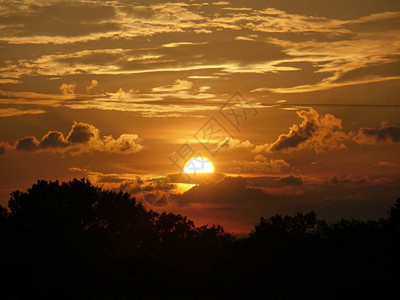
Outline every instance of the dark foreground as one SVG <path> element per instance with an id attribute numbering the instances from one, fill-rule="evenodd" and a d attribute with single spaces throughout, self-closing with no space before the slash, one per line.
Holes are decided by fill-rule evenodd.
<path id="1" fill-rule="evenodd" d="M 32 299 L 36 296 L 57 299 L 71 298 L 76 299 L 156 299 L 254 298 L 283 299 L 302 298 L 337 299 L 351 297 L 355 299 L 382 299 L 396 296 L 399 292 L 400 266 L 400 199 L 391 208 L 387 218 L 376 221 L 343 220 L 331 225 L 317 219 L 314 213 L 280 216 L 260 220 L 248 238 L 236 239 L 219 227 L 197 227 L 185 217 L 172 214 L 159 214 L 147 210 L 127 194 L 112 192 L 95 187 L 85 180 L 74 180 L 66 183 L 39 181 L 25 193 L 13 192 L 7 209 L 0 206 L 1 261 L 0 268 L 2 275 L 0 297 L 4 299 Z"/>

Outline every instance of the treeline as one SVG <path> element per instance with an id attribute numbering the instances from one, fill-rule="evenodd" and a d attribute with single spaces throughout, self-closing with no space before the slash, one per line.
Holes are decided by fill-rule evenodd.
<path id="1" fill-rule="evenodd" d="M 75 179 L 66 183 L 39 181 L 25 192 L 16 191 L 12 193 L 7 208 L 0 207 L 1 260 L 0 269 L 4 278 L 0 297 L 7 299 L 20 299 L 49 296 L 58 299 L 106 299 L 159 298 L 196 299 L 228 297 L 251 299 L 255 298 L 284 299 L 295 297 L 333 299 L 352 297 L 356 299 L 381 299 L 398 294 L 400 274 L 400 199 L 390 208 L 387 218 L 374 221 L 344 220 L 333 224 L 318 219 L 314 212 L 292 216 L 275 216 L 260 220 L 248 237 L 236 238 L 218 226 L 196 226 L 184 216 L 173 214 L 159 214 L 144 207 L 127 193 L 105 190 L 94 186 L 88 181 Z"/>

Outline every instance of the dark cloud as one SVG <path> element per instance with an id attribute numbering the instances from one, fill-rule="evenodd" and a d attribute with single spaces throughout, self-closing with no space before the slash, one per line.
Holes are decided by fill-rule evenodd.
<path id="1" fill-rule="evenodd" d="M 278 178 L 274 180 L 275 183 L 279 185 L 302 185 L 303 183 L 303 178 L 300 176 L 288 175 L 290 176 L 282 177 Z"/>
<path id="2" fill-rule="evenodd" d="M 151 208 L 164 207 L 170 203 L 176 200 L 177 195 L 176 190 L 177 186 L 175 182 L 173 182 L 171 177 L 167 175 L 162 175 L 152 178 L 143 179 L 139 176 L 135 176 L 135 178 L 131 178 L 125 181 L 121 184 L 117 190 L 125 191 L 135 196 L 141 202 L 151 206 Z"/>
<path id="3" fill-rule="evenodd" d="M 226 177 L 221 180 L 215 183 L 207 183 L 196 186 L 191 189 L 183 194 L 182 195 L 180 201 L 181 204 L 187 203 L 198 202 L 205 202 L 203 203 L 212 202 L 236 202 L 249 201 L 255 199 L 263 198 L 267 195 L 259 189 L 251 188 L 247 186 L 247 179 L 243 177 Z"/>
<path id="4" fill-rule="evenodd" d="M 211 174 L 207 173 L 200 173 L 190 174 L 190 183 L 193 184 L 208 183 L 213 182 L 217 182 L 224 178 L 225 176 L 223 173 L 215 172 Z M 188 183 L 189 177 L 188 179 L 188 174 L 178 173 L 174 173 L 176 174 L 169 174 L 168 176 L 171 180 L 172 182 L 181 183 Z"/>
<path id="5" fill-rule="evenodd" d="M 265 150 L 273 152 L 278 151 L 291 151 L 305 149 L 311 149 L 318 153 L 326 152 L 346 148 L 344 141 L 348 139 L 348 135 L 342 131 L 342 123 L 341 119 L 335 118 L 332 114 L 319 115 L 317 111 L 311 108 L 307 111 L 298 111 L 297 113 L 299 117 L 303 119 L 302 123 L 298 125 L 296 124 L 292 125 L 289 130 L 289 133 L 280 135 L 274 143 L 256 147 L 256 151 L 259 152 Z"/>
<path id="6" fill-rule="evenodd" d="M 0 156 L 3 155 L 5 155 L 7 151 L 8 151 L 14 147 L 9 144 L 10 143 L 4 142 L 0 142 Z"/>
<path id="7" fill-rule="evenodd" d="M 120 183 L 125 181 L 125 179 L 117 175 L 99 175 L 97 181 L 97 182 L 102 183 Z"/>
<path id="8" fill-rule="evenodd" d="M 371 184 L 372 182 L 372 180 L 367 177 L 353 177 L 349 176 L 345 177 L 342 177 L 335 175 L 333 176 L 332 176 L 329 182 L 333 184 L 349 184 L 364 185 Z"/>
<path id="9" fill-rule="evenodd" d="M 280 135 L 277 141 L 271 145 L 270 151 L 275 151 L 284 150 L 290 148 L 295 148 L 303 142 L 310 138 L 314 134 L 317 129 L 316 125 L 311 122 L 306 121 L 302 126 L 298 126 L 292 127 L 289 133 Z"/>
<path id="10" fill-rule="evenodd" d="M 29 11 L 21 11 L 15 10 L 10 15 L 1 17 L 0 24 L 7 26 L 8 30 L 12 30 L 20 36 L 42 35 L 51 36 L 64 36 L 68 37 L 75 36 L 80 36 L 92 33 L 113 31 L 119 29 L 118 23 L 112 21 L 115 17 L 115 8 L 110 5 L 102 5 L 99 3 L 61 3 L 40 6 L 34 5 L 29 6 Z"/>
<path id="11" fill-rule="evenodd" d="M 63 134 L 57 131 L 49 131 L 41 140 L 39 146 L 41 148 L 52 148 L 65 147 L 69 145 L 69 144 L 66 140 Z"/>
<path id="12" fill-rule="evenodd" d="M 354 176 L 338 177 L 329 178 L 325 181 L 308 181 L 292 186 L 277 185 L 278 179 L 273 180 L 260 178 L 258 184 L 263 186 L 250 188 L 248 184 L 254 184 L 253 178 L 227 178 L 217 184 L 199 185 L 184 193 L 178 200 L 176 211 L 180 212 L 179 208 L 189 215 L 193 214 L 200 219 L 212 215 L 214 219 L 230 224 L 234 223 L 248 226 L 249 228 L 262 216 L 267 217 L 277 214 L 293 214 L 297 212 L 308 212 L 313 210 L 321 217 L 330 221 L 335 221 L 342 218 L 370 219 L 384 217 L 390 205 L 399 197 L 399 180 L 388 181 L 377 178 L 372 179 Z M 295 181 L 295 179 L 288 176 L 281 181 Z"/>
<path id="13" fill-rule="evenodd" d="M 237 173 L 255 173 L 259 174 L 274 173 L 281 173 L 286 172 L 290 170 L 290 166 L 285 160 L 281 159 L 269 159 L 261 155 L 257 155 L 253 160 L 249 161 L 245 160 L 241 161 L 233 161 L 235 167 L 230 170 Z"/>
<path id="14" fill-rule="evenodd" d="M 122 134 L 119 138 L 115 139 L 111 136 L 99 137 L 99 130 L 91 124 L 80 122 L 74 122 L 66 138 L 64 136 L 61 132 L 55 131 L 50 131 L 41 138 L 40 143 L 35 136 L 30 136 L 19 139 L 15 143 L 14 148 L 19 151 L 32 152 L 39 150 L 43 151 L 48 150 L 63 152 L 69 152 L 74 154 L 93 151 L 113 153 L 135 153 L 140 151 L 143 149 L 140 138 L 134 134 Z"/>
<path id="15" fill-rule="evenodd" d="M 85 143 L 90 141 L 90 139 L 94 138 L 98 138 L 99 134 L 99 132 L 97 128 L 96 128 L 92 125 L 86 123 L 80 122 L 74 122 L 74 123 L 71 130 L 68 134 L 67 139 L 67 141 L 74 144 L 77 143 Z"/>
<path id="16" fill-rule="evenodd" d="M 38 149 L 39 145 L 39 143 L 36 138 L 37 137 L 32 136 L 28 136 L 20 139 L 16 141 L 15 148 L 19 151 L 32 152 Z"/>
<path id="17" fill-rule="evenodd" d="M 391 125 L 384 121 L 379 127 L 364 127 L 360 128 L 357 134 L 353 138 L 357 143 L 362 144 L 366 144 L 389 143 L 400 143 L 400 125 Z"/>
<path id="18" fill-rule="evenodd" d="M 121 190 L 131 193 L 137 200 L 149 205 L 158 211 L 171 211 L 187 215 L 192 219 L 203 224 L 208 222 L 221 224 L 230 228 L 248 228 L 242 231 L 248 231 L 252 225 L 258 221 L 260 216 L 268 217 L 277 214 L 293 214 L 297 212 L 308 212 L 313 210 L 321 217 L 330 221 L 334 221 L 343 218 L 350 218 L 367 219 L 383 217 L 390 206 L 399 194 L 399 178 L 386 179 L 377 176 L 373 177 L 357 176 L 352 175 L 315 178 L 310 177 L 305 180 L 299 175 L 251 177 L 225 177 L 217 182 L 202 183 L 181 194 L 176 189 L 177 185 L 173 178 L 167 175 L 158 175 L 154 177 L 142 177 L 132 174 L 105 174 L 85 170 L 81 170 L 87 173 L 93 182 L 104 183 L 114 183 L 113 188 L 117 191 Z"/>
<path id="19" fill-rule="evenodd" d="M 260 176 L 248 178 L 248 184 L 256 188 L 278 188 L 294 186 L 295 187 L 299 187 L 304 184 L 304 180 L 302 176 L 299 175 L 299 176 L 291 174 L 290 175 L 280 176 Z"/>

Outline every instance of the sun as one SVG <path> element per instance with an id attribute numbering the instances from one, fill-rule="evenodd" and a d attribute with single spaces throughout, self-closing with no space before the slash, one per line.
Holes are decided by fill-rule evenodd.
<path id="1" fill-rule="evenodd" d="M 201 157 L 195 157 L 188 161 L 185 166 L 183 172 L 187 174 L 192 173 L 190 174 L 201 173 L 214 173 L 214 167 L 211 161 L 205 158 Z"/>

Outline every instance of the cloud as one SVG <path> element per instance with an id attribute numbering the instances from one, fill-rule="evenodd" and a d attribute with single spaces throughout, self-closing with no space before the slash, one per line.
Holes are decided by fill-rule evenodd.
<path id="1" fill-rule="evenodd" d="M 263 87 L 252 90 L 255 92 L 268 91 L 276 93 L 304 93 L 361 84 L 375 83 L 400 79 L 397 66 L 390 66 L 384 70 L 377 70 L 383 65 L 398 62 L 399 49 L 397 42 L 398 34 L 394 28 L 399 21 L 399 12 L 388 11 L 369 15 L 365 15 L 357 19 L 347 20 L 332 19 L 283 13 L 272 20 L 267 20 L 259 24 L 249 23 L 253 28 L 262 27 L 257 30 L 270 30 L 271 27 L 286 33 L 278 36 L 268 38 L 269 42 L 280 45 L 290 57 L 286 62 L 310 62 L 319 69 L 315 71 L 321 75 L 320 80 L 292 86 L 282 87 Z M 297 31 L 298 40 L 291 38 L 288 33 Z M 301 33 L 309 32 L 300 38 Z M 268 22 L 274 24 L 270 27 Z M 266 29 L 262 28 L 265 23 Z M 291 26 L 296 27 L 290 30 Z M 374 73 L 374 69 L 379 71 Z"/>
<path id="2" fill-rule="evenodd" d="M 207 42 L 198 43 L 188 42 L 174 42 L 172 43 L 164 44 L 160 47 L 171 48 L 172 48 L 188 45 L 200 45 L 207 44 Z"/>
<path id="3" fill-rule="evenodd" d="M 274 180 L 274 183 L 278 184 L 276 185 L 281 185 L 285 186 L 290 185 L 302 185 L 303 183 L 303 178 L 300 176 L 288 175 L 290 176 L 282 177 L 278 178 Z"/>
<path id="4" fill-rule="evenodd" d="M 334 11 L 344 15 L 348 4 L 333 2 L 329 5 L 330 9 L 324 9 L 318 12 L 319 17 L 307 15 L 321 5 L 304 4 L 302 0 L 294 7 L 293 3 L 280 4 L 282 1 L 270 3 L 265 3 L 262 7 L 257 1 L 246 1 L 248 8 L 238 7 L 234 4 L 221 9 L 221 5 L 230 5 L 225 1 L 219 1 L 209 4 L 191 1 L 187 3 L 180 2 L 154 3 L 140 1 L 133 6 L 128 1 L 102 2 L 80 2 L 72 1 L 66 2 L 30 1 L 9 2 L 2 11 L 2 23 L 3 27 L 2 39 L 11 43 L 69 43 L 105 39 L 113 40 L 118 39 L 131 39 L 135 37 L 150 36 L 162 33 L 210 32 L 216 30 L 230 29 L 272 33 L 308 33 L 313 32 L 337 35 L 350 31 L 346 26 L 357 23 L 363 23 L 392 17 L 389 11 L 393 11 L 393 7 L 386 5 L 387 12 L 349 21 L 340 20 L 336 14 L 329 14 Z M 370 13 L 376 12 L 376 8 L 364 10 L 358 6 L 349 12 L 359 12 L 351 17 L 357 17 Z"/>
<path id="5" fill-rule="evenodd" d="M 87 92 L 89 92 L 94 89 L 98 86 L 98 81 L 96 80 L 92 80 L 88 86 L 86 88 Z"/>
<path id="6" fill-rule="evenodd" d="M 65 139 L 63 134 L 57 131 L 50 131 L 45 135 L 43 136 L 39 144 L 39 147 L 44 149 L 49 148 L 67 147 L 69 144 L 67 140 Z"/>
<path id="7" fill-rule="evenodd" d="M 299 125 L 295 124 L 290 127 L 288 134 L 281 134 L 276 141 L 270 144 L 261 145 L 256 147 L 255 152 L 260 152 L 265 151 L 269 152 L 286 151 L 297 151 L 305 149 L 311 149 L 318 153 L 322 153 L 347 148 L 344 142 L 350 138 L 346 133 L 342 131 L 342 120 L 330 114 L 326 114 L 322 116 L 314 109 L 310 108 L 309 111 L 297 111 L 298 116 L 304 120 Z"/>
<path id="8" fill-rule="evenodd" d="M 18 84 L 22 83 L 22 81 L 15 79 L 3 78 L 5 79 L 0 79 L 0 84 Z"/>
<path id="9" fill-rule="evenodd" d="M 13 99 L 13 104 L 30 104 L 43 105 L 41 104 L 50 105 L 54 105 L 59 102 L 56 101 L 63 98 L 58 95 L 49 94 L 33 92 L 21 91 L 8 91 L 0 90 L 0 99 Z M 1 104 L 9 104 L 9 100 L 8 102 L 3 101 Z"/>
<path id="10" fill-rule="evenodd" d="M 39 142 L 35 136 L 28 136 L 20 139 L 16 141 L 15 145 L 15 149 L 19 151 L 30 152 L 36 151 L 40 149 L 49 149 L 62 148 L 71 145 L 65 138 L 63 134 L 57 131 L 50 131 L 44 135 Z"/>
<path id="11" fill-rule="evenodd" d="M 42 109 L 25 109 L 13 108 L 9 107 L 11 108 L 2 108 L 0 111 L 0 117 L 9 117 L 27 115 L 37 115 L 45 113 L 46 111 Z"/>
<path id="12" fill-rule="evenodd" d="M 223 5 L 229 5 L 229 2 L 225 1 L 216 1 L 218 2 L 214 2 L 211 4 L 220 6 Z"/>
<path id="13" fill-rule="evenodd" d="M 357 134 L 353 135 L 353 140 L 360 144 L 377 144 L 390 143 L 388 144 L 396 143 L 400 143 L 400 125 L 391 125 L 386 122 L 382 122 L 379 127 L 364 127 L 360 128 Z"/>
<path id="14" fill-rule="evenodd" d="M 117 139 L 115 139 L 111 136 L 106 136 L 102 141 L 102 145 L 98 148 L 102 149 L 104 146 L 104 150 L 111 153 L 135 153 L 140 151 L 144 148 L 143 147 L 140 143 L 140 139 L 137 135 L 133 134 L 123 134 Z"/>
<path id="15" fill-rule="evenodd" d="M 60 90 L 62 94 L 67 96 L 74 95 L 75 91 L 75 85 L 76 87 L 75 83 L 69 84 L 64 83 L 60 86 Z"/>
<path id="16" fill-rule="evenodd" d="M 85 168 L 73 167 L 69 168 L 70 173 L 71 172 L 81 173 L 93 183 L 100 186 L 109 188 L 118 191 L 122 190 L 122 191 L 130 193 L 133 195 L 141 191 L 144 183 L 141 176 L 137 174 L 127 173 L 104 173 Z"/>
<path id="17" fill-rule="evenodd" d="M 173 85 L 170 85 L 158 87 L 152 89 L 153 92 L 177 92 L 182 91 L 189 90 L 193 87 L 193 83 L 191 82 L 190 81 L 177 79 Z"/>
<path id="18" fill-rule="evenodd" d="M 42 109 L 29 109 L 11 108 L 1 108 L 0 111 L 0 117 L 7 117 L 24 115 L 29 114 L 39 114 L 46 113 L 46 111 Z"/>
<path id="19" fill-rule="evenodd" d="M 234 202 L 242 202 L 262 198 L 265 196 L 264 192 L 259 189 L 252 188 L 247 186 L 247 179 L 243 177 L 224 177 L 223 179 L 215 183 L 207 183 L 198 185 L 183 193 L 179 200 L 180 204 L 199 202 L 205 203 L 210 202 L 220 203 L 225 202 L 233 203 Z"/>
<path id="20" fill-rule="evenodd" d="M 230 151 L 240 149 L 248 149 L 253 147 L 254 146 L 249 140 L 243 141 L 238 140 L 240 139 L 235 139 L 227 137 L 225 139 L 224 137 L 222 144 L 221 143 L 218 147 L 218 149 L 221 148 L 221 151 Z"/>
<path id="21" fill-rule="evenodd" d="M 47 151 L 74 154 L 78 154 L 96 151 L 110 153 L 122 153 L 129 154 L 138 152 L 145 148 L 141 144 L 141 139 L 135 134 L 122 134 L 115 140 L 111 135 L 101 137 L 97 128 L 90 124 L 81 122 L 74 122 L 66 138 L 63 133 L 56 131 L 50 131 L 43 136 L 40 141 L 34 136 L 28 136 L 17 140 L 14 145 L 15 150 L 24 152 Z"/>
<path id="22" fill-rule="evenodd" d="M 20 5 L 16 5 L 10 4 L 6 14 L 1 17 L 3 17 L 2 24 L 6 25 L 7 30 L 2 34 L 3 38 L 10 40 L 26 39 L 37 40 L 33 37 L 43 37 L 42 43 L 46 41 L 45 36 L 49 39 L 58 40 L 63 36 L 64 42 L 73 37 L 77 37 L 116 30 L 120 27 L 111 20 L 116 16 L 114 7 L 110 5 L 104 5 L 97 3 L 80 3 L 74 2 L 43 3 L 43 1 L 32 5 L 32 3 L 21 1 Z"/>
<path id="23" fill-rule="evenodd" d="M 217 222 L 232 229 L 232 224 L 236 224 L 238 228 L 246 228 L 247 233 L 260 216 L 268 217 L 277 214 L 293 214 L 300 211 L 314 211 L 323 218 L 333 221 L 343 218 L 376 218 L 383 217 L 386 213 L 388 208 L 398 196 L 399 184 L 398 176 L 389 180 L 380 177 L 350 176 L 352 175 L 331 177 L 318 176 L 318 181 L 293 174 L 285 176 L 235 177 L 229 176 L 190 187 L 183 192 L 175 189 L 179 183 L 172 178 L 166 179 L 165 175 L 138 176 L 137 174 L 112 173 L 108 174 L 79 168 L 71 168 L 70 171 L 82 173 L 97 185 L 118 191 L 120 190 L 130 192 L 137 200 L 148 204 L 154 203 L 151 208 L 183 214 L 187 215 L 196 222 L 204 224 Z"/>
<path id="24" fill-rule="evenodd" d="M 119 192 L 120 191 L 127 192 L 146 205 L 150 205 L 151 209 L 159 207 L 163 207 L 176 200 L 177 195 L 182 193 L 192 187 L 195 184 L 183 184 L 175 181 L 174 178 L 176 174 L 166 175 L 168 174 L 157 174 L 141 175 L 129 173 L 104 173 L 84 168 L 74 167 L 69 169 L 69 171 L 83 174 L 87 178 L 96 185 Z"/>
<path id="25" fill-rule="evenodd" d="M 285 172 L 290 170 L 290 166 L 285 160 L 281 159 L 269 159 L 261 155 L 257 155 L 253 161 L 241 160 L 243 161 L 235 161 L 233 162 L 236 167 L 231 170 L 238 173 L 252 173 L 261 174 L 276 173 L 280 173 Z"/>
<path id="26" fill-rule="evenodd" d="M 303 182 L 303 184 L 289 185 L 279 184 L 268 178 L 258 178 L 255 183 L 253 178 L 236 178 L 228 177 L 217 183 L 203 184 L 196 186 L 184 193 L 181 197 L 177 197 L 179 205 L 169 207 L 169 210 L 179 213 L 183 212 L 196 221 L 207 219 L 212 215 L 212 220 L 218 220 L 222 225 L 236 223 L 238 227 L 250 227 L 262 216 L 268 217 L 277 214 L 293 214 L 297 212 L 314 211 L 321 217 L 330 221 L 335 221 L 341 218 L 352 218 L 363 219 L 384 217 L 388 208 L 398 196 L 399 181 L 374 180 L 360 177 L 345 178 L 341 177 L 330 179 L 326 182 Z M 294 178 L 287 177 L 289 182 Z"/>
<path id="27" fill-rule="evenodd" d="M 99 130 L 92 125 L 88 124 L 89 123 L 78 122 L 74 122 L 70 132 L 68 133 L 67 140 L 69 143 L 76 144 L 89 142 L 92 139 L 99 139 Z"/>
<path id="28" fill-rule="evenodd" d="M 34 58 L 26 57 L 17 61 L 5 60 L 5 66 L 1 68 L 0 77 L 9 78 L 20 78 L 24 75 L 37 76 L 63 76 L 89 74 L 96 75 L 102 75 L 107 74 L 120 75 L 188 71 L 196 71 L 195 75 L 204 70 L 223 70 L 230 73 L 265 73 L 286 70 L 293 70 L 293 68 L 283 68 L 278 66 L 277 59 L 290 58 L 283 52 L 281 47 L 265 41 L 245 41 L 225 40 L 206 43 L 178 43 L 178 47 L 163 47 L 162 45 L 157 48 L 112 48 L 57 52 L 43 55 Z M 174 87 L 182 88 L 178 81 L 174 84 L 160 87 L 164 91 L 169 91 Z"/>
<path id="29" fill-rule="evenodd" d="M 198 203 L 226 204 L 225 210 L 236 209 L 240 212 L 251 210 L 255 218 L 259 217 L 261 208 L 264 212 L 271 213 L 276 213 L 279 211 L 292 211 L 308 209 L 313 209 L 321 210 L 332 217 L 337 218 L 341 216 L 340 209 L 335 209 L 335 212 L 328 213 L 327 209 L 337 205 L 343 206 L 350 203 L 363 210 L 361 203 L 368 203 L 375 198 L 385 199 L 386 203 L 390 203 L 391 199 L 385 197 L 388 195 L 380 195 L 379 193 L 385 190 L 390 190 L 391 196 L 396 195 L 396 190 L 398 183 L 391 183 L 378 179 L 373 180 L 366 177 L 349 176 L 343 177 L 338 176 L 330 178 L 327 182 L 315 183 L 304 183 L 302 176 L 289 175 L 284 177 L 278 178 L 271 181 L 271 178 L 255 178 L 257 179 L 242 177 L 226 177 L 218 182 L 198 185 L 185 192 L 179 202 L 188 205 Z M 357 214 L 355 209 L 352 214 Z M 373 210 L 368 213 L 373 213 Z"/>
<path id="30" fill-rule="evenodd" d="M 83 3 L 74 1 L 46 3 L 42 1 L 32 5 L 32 1 L 19 1 L 23 3 L 10 3 L 3 11 L 1 24 L 4 28 L 1 35 L 2 39 L 11 43 L 33 43 L 37 44 L 54 43 L 61 44 L 106 39 L 127 39 L 139 36 L 150 36 L 158 33 L 179 32 L 192 28 L 195 23 L 204 19 L 201 15 L 191 11 L 189 3 L 159 3 L 155 4 L 147 3 L 132 5 L 123 1 L 118 1 L 111 3 L 103 2 Z"/>
<path id="31" fill-rule="evenodd" d="M 6 151 L 11 148 L 12 148 L 9 144 L 4 142 L 0 142 L 0 155 L 5 155 Z"/>
<path id="32" fill-rule="evenodd" d="M 388 168 L 390 169 L 395 168 L 399 167 L 397 166 L 399 165 L 393 162 L 387 161 L 380 161 L 374 165 L 375 167 L 382 168 Z"/>
<path id="33" fill-rule="evenodd" d="M 349 175 L 344 177 L 335 175 L 331 177 L 328 183 L 335 184 L 344 184 L 363 185 L 369 185 L 373 183 L 373 182 L 369 177 L 363 176 L 353 176 Z M 378 182 L 379 182 L 379 180 L 375 181 Z"/>
<path id="34" fill-rule="evenodd" d="M 37 137 L 31 136 L 27 136 L 16 141 L 15 145 L 15 149 L 19 151 L 32 152 L 38 149 L 39 145 L 39 143 L 36 138 Z"/>

